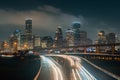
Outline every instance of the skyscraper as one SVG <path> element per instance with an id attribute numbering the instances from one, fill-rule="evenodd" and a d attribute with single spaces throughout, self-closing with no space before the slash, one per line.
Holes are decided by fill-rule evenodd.
<path id="1" fill-rule="evenodd" d="M 116 39 L 115 41 L 115 33 L 110 33 L 106 35 L 107 43 L 115 43 Z"/>
<path id="2" fill-rule="evenodd" d="M 12 52 L 16 52 L 16 51 L 21 49 L 20 43 L 21 45 L 20 41 L 21 39 L 20 38 L 21 34 L 21 30 L 18 29 L 17 28 L 9 38 L 10 47 Z"/>
<path id="3" fill-rule="evenodd" d="M 32 34 L 32 19 L 31 18 L 27 18 L 25 21 L 25 33 L 28 34 Z"/>
<path id="4" fill-rule="evenodd" d="M 21 38 L 21 30 L 17 29 L 16 29 L 14 33 L 14 37 L 15 35 L 17 39 L 17 49 L 20 50 L 21 50 L 21 45 L 20 47 L 21 42 L 20 44 Z"/>
<path id="5" fill-rule="evenodd" d="M 87 32 L 85 31 L 80 31 L 80 40 L 84 40 L 87 39 Z"/>
<path id="6" fill-rule="evenodd" d="M 69 29 L 66 31 L 66 46 L 74 46 L 74 39 L 73 30 Z"/>
<path id="7" fill-rule="evenodd" d="M 44 36 L 41 40 L 42 47 L 43 46 L 49 47 L 47 48 L 52 47 L 53 43 L 53 40 L 51 36 Z M 44 48 L 45 48 L 46 47 L 44 47 Z"/>
<path id="8" fill-rule="evenodd" d="M 99 31 L 101 32 L 98 32 L 99 39 L 98 40 L 98 44 L 105 44 L 106 43 L 106 39 L 105 32 L 103 31 Z"/>
<path id="9" fill-rule="evenodd" d="M 85 31 L 80 31 L 80 45 L 86 45 L 87 43 L 87 32 Z"/>
<path id="10" fill-rule="evenodd" d="M 61 45 L 63 40 L 63 35 L 62 28 L 59 26 L 56 31 L 55 35 L 54 40 L 55 43 L 53 43 L 57 46 L 63 46 Z"/>
<path id="11" fill-rule="evenodd" d="M 26 40 L 25 45 L 29 46 L 28 47 L 28 49 L 33 49 L 33 41 L 32 28 L 32 19 L 31 18 L 27 18 L 25 21 L 25 30 Z"/>
<path id="12" fill-rule="evenodd" d="M 72 27 L 74 34 L 74 44 L 75 46 L 79 45 L 80 37 L 80 22 L 73 22 L 72 25 L 73 23 Z"/>
<path id="13" fill-rule="evenodd" d="M 34 47 L 40 47 L 40 36 L 38 35 L 34 35 Z"/>

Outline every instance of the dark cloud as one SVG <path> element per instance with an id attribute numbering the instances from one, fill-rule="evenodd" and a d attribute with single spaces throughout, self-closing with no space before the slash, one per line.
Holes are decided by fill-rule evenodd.
<path id="1" fill-rule="evenodd" d="M 84 23 L 83 19 L 84 19 L 83 16 L 78 16 L 77 18 L 76 16 L 65 13 L 60 10 L 60 9 L 50 6 L 45 5 L 45 6 L 39 7 L 36 10 L 18 11 L 18 10 L 4 10 L 2 9 L 0 10 L 0 16 L 1 18 L 0 18 L 0 27 L 1 27 L 1 31 L 3 29 L 3 31 L 5 31 L 5 33 L 0 32 L 0 34 L 3 34 L 3 35 L 0 35 L 0 38 L 3 38 L 3 35 L 5 35 L 6 31 L 4 30 L 6 27 L 8 30 L 7 30 L 7 33 L 9 33 L 9 35 L 7 34 L 6 35 L 8 35 L 9 36 L 12 30 L 9 29 L 16 29 L 16 28 L 21 28 L 19 26 L 21 26 L 23 30 L 25 25 L 24 24 L 25 24 L 25 21 L 24 21 L 26 18 L 31 17 L 33 21 L 33 31 L 35 33 L 43 35 L 43 33 L 47 35 L 51 35 L 49 33 L 54 34 L 54 33 L 56 29 L 58 26 L 62 26 L 64 30 L 66 29 L 69 28 L 69 25 L 71 25 L 71 24 L 73 21 L 78 21 L 81 22 L 81 24 Z M 9 24 L 13 24 L 10 27 Z M 4 25 L 4 27 L 2 27 Z M 44 32 L 46 32 L 46 33 L 44 33 Z M 43 32 L 43 31 L 45 31 Z M 10 30 L 10 31 L 9 30 Z M 14 31 L 14 30 L 13 30 Z M 52 36 L 53 36 L 53 35 Z M 6 37 L 7 37 L 7 36 Z"/>
<path id="2" fill-rule="evenodd" d="M 8 39 L 8 36 L 10 36 L 14 30 L 19 28 L 20 30 L 21 28 L 24 33 L 25 21 L 25 19 L 29 17 L 31 17 L 33 21 L 33 33 L 35 34 L 39 34 L 40 36 L 49 35 L 54 36 L 55 31 L 58 26 L 61 26 L 63 28 L 63 32 L 69 28 L 71 27 L 73 21 L 79 21 L 81 24 L 81 30 L 84 30 L 88 32 L 88 37 L 93 39 L 94 41 L 97 37 L 97 32 L 101 30 L 105 30 L 107 32 L 116 32 L 118 33 L 119 24 L 110 24 L 110 22 L 105 19 L 104 19 L 97 17 L 87 16 L 80 14 L 76 16 L 72 14 L 67 13 L 60 9 L 52 6 L 46 5 L 43 6 L 40 6 L 35 9 L 28 10 L 24 10 L 20 11 L 15 9 L 0 9 L 0 35 L 0 39 Z"/>

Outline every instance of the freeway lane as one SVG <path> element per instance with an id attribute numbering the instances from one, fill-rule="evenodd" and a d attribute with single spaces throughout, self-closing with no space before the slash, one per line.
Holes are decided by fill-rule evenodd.
<path id="1" fill-rule="evenodd" d="M 64 76 L 68 77 L 67 80 L 118 80 L 114 78 L 107 74 L 102 71 L 101 71 L 94 67 L 84 60 L 79 57 L 74 56 L 62 55 L 48 55 L 57 61 L 63 68 L 63 69 L 67 75 Z"/>
<path id="2" fill-rule="evenodd" d="M 62 59 L 63 57 L 64 59 L 63 58 L 64 62 L 63 60 L 64 64 L 63 62 L 64 66 L 63 66 L 65 70 L 70 72 L 70 74 L 65 76 L 70 78 L 67 79 L 70 80 L 98 80 L 92 75 L 80 64 L 81 60 L 79 58 L 71 56 L 61 55 L 56 55 L 55 54 L 54 59 L 55 57 L 56 56 Z M 61 65 L 62 65 L 62 64 L 61 63 Z M 66 64 L 67 64 L 67 65 L 66 66 Z M 69 66 L 68 67 L 68 65 L 69 65 Z"/>
<path id="3" fill-rule="evenodd" d="M 94 67 L 88 62 L 82 58 L 80 57 L 65 55 L 44 55 L 37 56 L 33 55 L 30 55 L 26 56 L 14 56 L 16 57 L 8 56 L 0 56 L 0 80 L 33 80 L 118 80 L 116 79 L 115 79 L 109 75 L 108 75 L 102 71 L 101 71 Z M 38 71 L 38 75 L 37 73 Z"/>
<path id="4" fill-rule="evenodd" d="M 93 78 L 91 79 L 87 78 L 87 76 L 86 77 L 87 79 L 84 78 L 83 80 L 118 80 L 114 78 L 113 79 L 112 75 L 108 75 L 108 72 L 106 75 L 105 71 L 102 71 L 95 67 L 90 64 L 92 63 L 86 62 L 88 61 L 83 58 L 80 58 L 75 56 L 71 56 L 69 57 L 73 57 L 75 61 L 76 60 L 78 61 L 80 59 L 83 70 L 81 68 L 80 72 L 83 73 L 85 72 L 89 74 L 88 75 L 89 75 Z M 84 72 L 81 71 L 85 70 L 84 71 Z M 78 58 L 79 59 L 77 59 L 77 58 Z M 78 63 L 77 62 L 77 64 L 78 64 Z"/>
<path id="5" fill-rule="evenodd" d="M 40 56 L 41 58 L 41 69 L 40 74 L 37 80 L 65 80 L 64 77 L 62 70 L 60 65 L 55 62 L 55 61 L 50 58 L 44 56 Z"/>

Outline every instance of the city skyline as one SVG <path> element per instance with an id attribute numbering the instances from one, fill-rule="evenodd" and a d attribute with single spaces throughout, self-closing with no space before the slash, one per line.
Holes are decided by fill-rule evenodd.
<path id="1" fill-rule="evenodd" d="M 3 80 L 120 80 L 120 0 L 0 0 L 0 79 Z"/>
<path id="2" fill-rule="evenodd" d="M 99 2 L 93 1 L 76 1 L 78 0 L 74 1 L 52 1 L 50 2 L 42 1 L 35 0 L 37 1 L 31 0 L 28 3 L 28 0 L 24 1 L 18 1 L 18 2 L 14 1 L 15 0 L 9 1 L 6 0 L 4 1 L 1 1 L 0 10 L 0 33 L 0 40 L 8 39 L 11 33 L 12 34 L 14 30 L 18 29 L 22 29 L 20 30 L 24 31 L 25 24 L 24 20 L 28 17 L 31 17 L 33 20 L 33 33 L 42 36 L 51 35 L 49 36 L 54 36 L 55 31 L 58 26 L 61 26 L 64 32 L 69 28 L 71 27 L 73 21 L 79 21 L 81 24 L 81 30 L 87 31 L 88 35 L 88 37 L 92 39 L 92 40 L 96 40 L 97 38 L 97 33 L 102 30 L 103 30 L 107 33 L 111 32 L 118 33 L 119 33 L 119 27 L 120 23 L 119 22 L 120 20 L 119 1 L 114 2 L 109 0 L 110 1 L 97 1 Z M 6 4 L 5 1 L 8 2 Z M 19 2 L 19 4 L 17 3 Z M 23 2 L 25 3 L 22 3 Z"/>

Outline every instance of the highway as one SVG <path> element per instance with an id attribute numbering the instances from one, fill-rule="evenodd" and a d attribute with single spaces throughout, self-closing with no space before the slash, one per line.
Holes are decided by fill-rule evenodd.
<path id="1" fill-rule="evenodd" d="M 41 64 L 40 71 L 38 78 L 35 79 L 38 80 L 119 80 L 112 77 L 112 76 L 107 74 L 100 70 L 94 67 L 83 59 L 79 57 L 74 56 L 62 55 L 42 55 L 40 56 L 41 60 Z"/>
<path id="2" fill-rule="evenodd" d="M 41 60 L 40 74 L 40 76 L 37 76 L 39 77 L 33 80 L 39 79 L 37 80 L 64 80 L 64 75 L 60 66 L 60 65 L 53 60 L 49 58 L 44 56 L 40 56 Z M 39 74 L 39 73 L 38 72 L 38 74 Z"/>
<path id="3" fill-rule="evenodd" d="M 105 70 L 95 66 L 95 65 L 90 62 L 84 58 L 76 56 L 70 55 L 60 55 L 51 54 L 47 55 L 40 55 L 34 56 L 36 55 L 20 56 L 0 56 L 0 79 L 3 80 L 37 80 L 120 80 L 120 78 L 115 76 L 112 74 L 106 71 Z"/>

